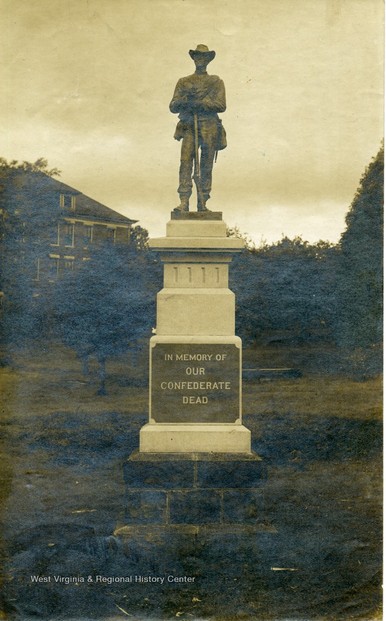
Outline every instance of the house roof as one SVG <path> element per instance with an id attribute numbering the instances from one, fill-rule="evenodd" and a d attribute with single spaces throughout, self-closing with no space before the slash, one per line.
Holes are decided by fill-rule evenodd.
<path id="1" fill-rule="evenodd" d="M 76 196 L 76 205 L 75 212 L 67 208 L 66 211 L 73 216 L 84 216 L 95 220 L 113 222 L 119 224 L 132 225 L 139 221 L 125 217 L 122 215 L 89 197 L 81 193 Z"/>
<path id="2" fill-rule="evenodd" d="M 27 187 L 30 198 L 34 198 L 36 195 L 36 200 L 44 202 L 47 208 L 57 209 L 62 216 L 76 218 L 78 217 L 103 222 L 109 222 L 129 226 L 138 222 L 123 215 L 87 196 L 78 190 L 58 180 L 41 173 L 37 173 L 21 172 L 19 179 L 19 188 L 20 186 L 20 181 L 22 186 Z M 76 196 L 76 203 L 75 210 L 68 206 L 60 207 L 60 194 Z M 50 195 L 55 194 L 55 201 L 52 205 Z"/>

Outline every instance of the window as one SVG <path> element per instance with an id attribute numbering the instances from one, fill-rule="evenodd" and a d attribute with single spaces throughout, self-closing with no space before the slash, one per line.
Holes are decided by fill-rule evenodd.
<path id="1" fill-rule="evenodd" d="M 60 227 L 59 222 L 55 227 L 54 225 L 50 231 L 50 244 L 53 245 L 59 245 L 59 239 Z"/>
<path id="2" fill-rule="evenodd" d="M 49 263 L 49 271 L 48 278 L 52 280 L 56 280 L 58 276 L 59 270 L 59 257 L 52 257 L 51 255 Z"/>
<path id="3" fill-rule="evenodd" d="M 115 241 L 121 243 L 127 244 L 128 242 L 128 229 L 125 227 L 118 226 L 116 230 L 116 237 Z"/>
<path id="4" fill-rule="evenodd" d="M 75 195 L 67 194 L 62 194 L 61 192 L 60 197 L 60 208 L 65 209 L 69 209 L 73 211 L 75 211 L 76 205 L 76 197 Z"/>
<path id="5" fill-rule="evenodd" d="M 74 224 L 69 223 L 65 223 L 62 227 L 63 231 L 62 235 L 62 239 L 65 246 L 68 246 L 73 247 L 74 245 Z"/>
<path id="6" fill-rule="evenodd" d="M 113 243 L 115 243 L 116 235 L 116 229 L 110 228 L 108 228 L 107 231 L 106 236 L 107 234 L 107 239 L 111 241 Z"/>
<path id="7" fill-rule="evenodd" d="M 66 258 L 63 261 L 63 270 L 66 271 L 73 271 L 74 267 L 74 259 L 70 259 Z"/>
<path id="8" fill-rule="evenodd" d="M 93 229 L 92 225 L 84 225 L 83 228 L 83 242 L 84 246 L 87 246 L 92 243 L 93 239 Z"/>

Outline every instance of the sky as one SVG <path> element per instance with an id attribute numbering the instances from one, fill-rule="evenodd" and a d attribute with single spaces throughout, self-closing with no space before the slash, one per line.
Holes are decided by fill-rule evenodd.
<path id="1" fill-rule="evenodd" d="M 180 144 L 173 139 L 177 117 L 168 110 L 177 79 L 195 71 L 188 51 L 202 42 L 217 53 L 207 72 L 222 77 L 226 87 L 227 110 L 221 115 L 229 143 L 214 165 L 212 196 L 207 206 L 214 211 L 222 211 L 224 221 L 246 233 L 257 243 L 300 235 L 311 243 L 320 239 L 337 242 L 345 227 L 345 217 L 364 171 L 380 147 L 383 136 L 383 0 L 27 0 L 0 0 L 1 26 L 0 158 L 33 161 L 44 156 L 50 165 L 61 170 L 60 180 L 146 227 L 152 237 L 163 235 L 172 210 L 179 203 L 177 191 Z"/>

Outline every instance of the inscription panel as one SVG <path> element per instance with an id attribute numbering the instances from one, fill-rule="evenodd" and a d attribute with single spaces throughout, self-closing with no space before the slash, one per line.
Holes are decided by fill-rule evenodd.
<path id="1" fill-rule="evenodd" d="M 240 375 L 241 351 L 233 344 L 193 344 L 157 343 L 151 350 L 151 418 L 160 423 L 234 423 L 240 416 Z"/>

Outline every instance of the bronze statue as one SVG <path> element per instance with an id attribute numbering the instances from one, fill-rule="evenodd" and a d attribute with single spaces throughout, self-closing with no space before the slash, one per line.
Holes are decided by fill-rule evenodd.
<path id="1" fill-rule="evenodd" d="M 226 138 L 225 131 L 217 113 L 224 112 L 226 108 L 225 89 L 223 81 L 217 76 L 207 74 L 207 66 L 215 56 L 215 52 L 210 50 L 206 45 L 199 44 L 195 50 L 189 50 L 190 57 L 194 60 L 196 67 L 195 73 L 179 80 L 169 107 L 171 112 L 180 114 L 174 137 L 177 141 L 182 139 L 178 192 L 180 197 L 180 204 L 174 211 L 179 212 L 189 211 L 189 201 L 192 191 L 192 170 L 194 161 L 194 171 L 193 178 L 195 182 L 197 191 L 197 211 L 209 211 L 205 205 L 210 196 L 212 181 L 212 167 L 218 151 L 226 147 Z M 199 147 L 202 152 L 199 159 Z"/>

